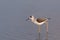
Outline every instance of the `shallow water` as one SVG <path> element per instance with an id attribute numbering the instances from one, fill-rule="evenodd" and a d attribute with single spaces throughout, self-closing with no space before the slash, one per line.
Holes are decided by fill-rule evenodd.
<path id="1" fill-rule="evenodd" d="M 36 0 L 38 1 L 34 0 L 0 0 L 0 40 L 36 40 L 38 37 L 37 29 L 37 25 L 35 25 L 29 21 L 25 21 L 25 18 L 26 20 L 29 15 L 34 15 L 36 17 L 47 17 L 52 19 L 50 20 L 49 21 L 49 26 L 48 39 L 51 40 L 60 40 L 60 0 L 48 0 L 50 1 L 46 0 Z M 44 40 L 45 40 L 45 36 L 47 35 L 45 35 L 46 33 L 45 29 L 46 31 L 45 26 L 46 25 L 42 25 L 41 28 L 41 39 Z"/>

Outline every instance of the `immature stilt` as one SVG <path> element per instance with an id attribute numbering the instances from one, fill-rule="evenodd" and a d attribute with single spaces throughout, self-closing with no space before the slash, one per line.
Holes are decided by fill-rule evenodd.
<path id="1" fill-rule="evenodd" d="M 38 25 L 38 32 L 39 36 L 38 34 L 38 40 L 42 40 L 40 38 L 40 34 L 41 30 L 40 26 L 45 23 L 46 25 L 46 40 L 48 40 L 48 20 L 51 18 L 36 18 L 33 16 L 29 16 L 27 20 L 31 20 L 31 22 L 32 22 L 37 25 Z"/>
<path id="2" fill-rule="evenodd" d="M 46 40 L 48 40 L 48 22 L 44 23 L 46 24 Z"/>

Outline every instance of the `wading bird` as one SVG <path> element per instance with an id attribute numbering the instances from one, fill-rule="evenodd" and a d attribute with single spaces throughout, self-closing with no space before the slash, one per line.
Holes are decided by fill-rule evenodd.
<path id="1" fill-rule="evenodd" d="M 46 40 L 48 40 L 48 20 L 51 18 L 45 18 L 47 17 L 43 18 L 36 18 L 33 16 L 29 16 L 28 19 L 25 20 L 31 20 L 31 22 L 37 25 L 38 25 L 38 27 L 39 39 L 40 40 L 40 28 L 41 30 L 40 26 L 43 24 L 46 24 Z"/>

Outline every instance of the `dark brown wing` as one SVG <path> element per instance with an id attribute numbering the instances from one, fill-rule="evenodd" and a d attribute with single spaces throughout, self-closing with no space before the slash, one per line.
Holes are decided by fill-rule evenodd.
<path id="1" fill-rule="evenodd" d="M 36 21 L 40 23 L 46 20 L 45 18 L 37 18 Z"/>

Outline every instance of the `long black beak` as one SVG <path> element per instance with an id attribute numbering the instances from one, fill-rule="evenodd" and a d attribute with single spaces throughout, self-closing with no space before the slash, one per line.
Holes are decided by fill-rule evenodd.
<path id="1" fill-rule="evenodd" d="M 30 19 L 28 18 L 25 20 L 28 21 Z"/>

